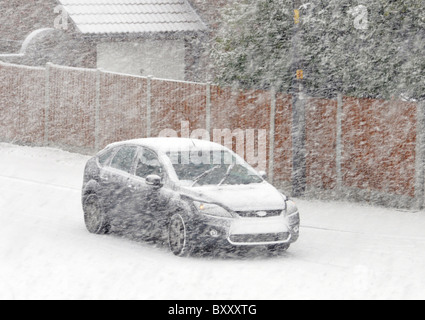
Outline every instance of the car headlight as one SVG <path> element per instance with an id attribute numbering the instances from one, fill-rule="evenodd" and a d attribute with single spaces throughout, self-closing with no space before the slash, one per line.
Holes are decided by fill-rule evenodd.
<path id="1" fill-rule="evenodd" d="M 222 207 L 218 205 L 212 204 L 208 204 L 200 202 L 194 201 L 194 204 L 199 212 L 207 215 L 219 217 L 230 218 L 232 217 L 230 213 L 227 210 Z"/>
<path id="2" fill-rule="evenodd" d="M 298 213 L 298 208 L 295 203 L 291 200 L 287 200 L 286 203 L 286 209 L 285 214 L 287 217 L 292 215 L 296 213 Z"/>
<path id="3" fill-rule="evenodd" d="M 290 200 L 286 200 L 286 206 L 285 215 L 289 225 L 296 232 L 300 231 L 299 230 L 300 221 L 300 217 L 298 208 L 294 202 Z"/>

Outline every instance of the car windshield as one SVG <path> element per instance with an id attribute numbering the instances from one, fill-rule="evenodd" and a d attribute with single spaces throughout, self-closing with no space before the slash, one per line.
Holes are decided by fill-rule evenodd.
<path id="1" fill-rule="evenodd" d="M 258 175 L 256 171 L 245 162 L 239 159 L 229 151 L 221 150 L 218 151 L 192 150 L 188 151 L 168 152 L 167 154 L 170 159 L 179 180 L 185 185 L 194 186 L 217 185 L 245 185 L 257 183 L 262 183 L 264 180 Z"/>

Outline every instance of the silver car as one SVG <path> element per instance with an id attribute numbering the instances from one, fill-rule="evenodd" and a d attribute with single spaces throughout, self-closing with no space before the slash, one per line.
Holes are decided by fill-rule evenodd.
<path id="1" fill-rule="evenodd" d="M 89 160 L 85 168 L 82 196 L 85 222 L 89 233 L 104 234 L 114 231 L 121 232 L 139 238 L 168 243 L 171 252 L 178 256 L 186 256 L 196 252 L 210 252 L 214 249 L 235 248 L 260 246 L 273 252 L 286 251 L 299 237 L 300 216 L 295 204 L 265 180 L 264 175 L 258 173 L 239 156 L 221 145 L 201 140 L 173 138 L 151 138 L 114 143 Z"/>

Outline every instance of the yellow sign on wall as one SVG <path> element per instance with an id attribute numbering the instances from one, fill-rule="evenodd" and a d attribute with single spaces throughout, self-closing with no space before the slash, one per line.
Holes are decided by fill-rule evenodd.
<path id="1" fill-rule="evenodd" d="M 303 70 L 297 70 L 297 79 L 299 80 L 303 80 L 304 77 Z"/>
<path id="2" fill-rule="evenodd" d="M 295 24 L 299 24 L 300 22 L 300 10 L 294 10 L 294 18 Z"/>

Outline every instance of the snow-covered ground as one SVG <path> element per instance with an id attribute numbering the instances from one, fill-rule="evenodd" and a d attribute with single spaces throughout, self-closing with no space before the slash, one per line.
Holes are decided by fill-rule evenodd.
<path id="1" fill-rule="evenodd" d="M 115 236 L 97 236 L 89 234 L 85 229 L 80 201 L 83 168 L 88 157 L 53 149 L 21 147 L 0 143 L 0 298 L 33 299 L 99 299 L 349 299 L 425 299 L 425 212 L 410 213 L 358 204 L 297 200 L 302 214 L 301 239 L 285 254 L 276 258 L 260 255 L 249 258 L 176 258 L 164 248 L 156 248 L 148 244 L 135 242 Z"/>

